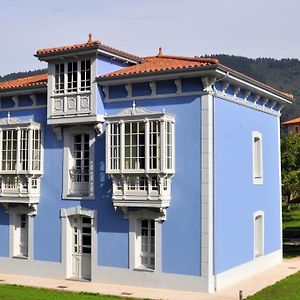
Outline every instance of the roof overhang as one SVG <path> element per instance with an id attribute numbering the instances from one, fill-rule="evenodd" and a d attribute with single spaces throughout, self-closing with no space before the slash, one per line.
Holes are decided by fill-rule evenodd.
<path id="1" fill-rule="evenodd" d="M 247 76 L 239 72 L 226 67 L 220 64 L 212 65 L 182 69 L 166 70 L 162 71 L 148 72 L 137 74 L 131 74 L 112 77 L 100 77 L 96 78 L 99 85 L 104 86 L 143 82 L 148 81 L 163 80 L 192 77 L 205 76 L 215 77 L 217 81 L 223 78 L 231 84 L 235 84 L 241 87 L 249 90 L 254 93 L 259 93 L 265 96 L 284 103 L 293 103 L 293 98 L 288 96 L 281 92 L 269 86 Z"/>
<path id="2" fill-rule="evenodd" d="M 0 90 L 0 98 L 2 97 L 11 96 L 24 95 L 40 93 L 47 93 L 47 84 L 42 84 L 40 85 L 36 85 L 32 86 L 22 87 L 9 88 Z"/>

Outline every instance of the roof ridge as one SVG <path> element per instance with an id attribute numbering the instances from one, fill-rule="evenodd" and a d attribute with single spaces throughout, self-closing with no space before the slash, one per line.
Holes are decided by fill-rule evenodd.
<path id="1" fill-rule="evenodd" d="M 42 48 L 37 50 L 35 56 L 40 57 L 38 56 L 42 57 L 46 55 L 59 53 L 61 52 L 65 52 L 86 48 L 96 48 L 105 50 L 110 51 L 117 55 L 122 55 L 129 59 L 132 59 L 136 61 L 142 61 L 142 58 L 136 55 L 130 53 L 107 45 L 103 43 L 99 40 L 89 40 L 89 41 L 82 43 L 74 44 L 63 46 L 46 48 Z"/>
<path id="2" fill-rule="evenodd" d="M 182 60 L 186 60 L 200 62 L 207 62 L 217 64 L 219 63 L 219 60 L 215 58 L 211 57 L 198 57 L 180 56 L 172 55 L 158 54 L 160 55 L 150 56 L 142 57 L 145 59 L 162 58 L 173 59 Z"/>

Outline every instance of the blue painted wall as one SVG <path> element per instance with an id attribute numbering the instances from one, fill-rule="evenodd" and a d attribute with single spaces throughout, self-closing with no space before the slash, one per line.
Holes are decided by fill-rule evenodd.
<path id="1" fill-rule="evenodd" d="M 215 154 L 215 207 L 216 273 L 220 273 L 236 266 L 253 260 L 254 243 L 253 239 L 254 235 L 253 214 L 260 210 L 264 211 L 265 241 L 265 255 L 281 248 L 280 235 L 280 205 L 278 159 L 279 152 L 277 132 L 278 128 L 277 117 L 216 98 L 215 103 L 215 142 L 214 146 Z M 263 153 L 263 185 L 254 185 L 252 178 L 252 131 L 258 131 L 262 133 Z"/>
<path id="2" fill-rule="evenodd" d="M 192 275 L 200 275 L 200 217 L 201 213 L 200 202 L 200 171 L 201 167 L 200 148 L 200 126 L 201 120 L 200 101 L 199 97 L 181 97 L 150 100 L 141 100 L 136 103 L 137 107 L 144 107 L 149 110 L 154 111 L 162 111 L 164 108 L 167 113 L 172 113 L 176 115 L 175 132 L 176 132 L 175 139 L 176 159 L 175 165 L 176 173 L 172 180 L 172 196 L 171 205 L 167 210 L 167 221 L 162 224 L 162 271 L 168 273 L 172 273 Z M 118 239 L 112 235 L 104 247 L 108 248 L 104 252 L 107 258 L 117 250 L 120 256 L 124 250 L 127 254 L 127 248 L 121 248 Z M 132 107 L 132 102 L 126 102 L 105 104 L 105 109 L 108 115 L 114 115 L 121 111 L 123 108 Z M 124 232 L 124 237 L 128 235 Z"/>
<path id="3" fill-rule="evenodd" d="M 0 249 L 0 256 L 3 257 L 8 257 L 9 255 L 9 249 L 8 245 L 9 241 L 9 219 L 8 214 L 5 213 L 5 210 L 3 206 L 1 204 L 0 207 L 0 234 L 1 238 Z"/>
<path id="4" fill-rule="evenodd" d="M 101 75 L 115 71 L 125 67 L 129 67 L 125 63 L 117 60 L 114 60 L 108 57 L 102 55 L 98 55 L 96 61 L 96 76 L 101 76 Z"/>

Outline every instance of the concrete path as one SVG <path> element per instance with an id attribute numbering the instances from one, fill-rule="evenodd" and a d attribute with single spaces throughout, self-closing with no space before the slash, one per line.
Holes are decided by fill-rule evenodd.
<path id="1" fill-rule="evenodd" d="M 14 275 L 0 274 L 0 284 L 17 284 L 26 286 L 39 287 L 70 291 L 80 291 L 89 292 L 112 295 L 153 299 L 186 300 L 239 300 L 239 291 L 242 290 L 244 298 L 257 292 L 267 286 L 271 285 L 280 280 L 300 270 L 300 257 L 292 259 L 284 260 L 282 264 L 275 266 L 239 282 L 233 285 L 219 291 L 213 294 L 206 294 L 174 290 L 154 289 L 138 287 L 117 285 L 104 284 L 92 282 L 85 282 L 31 277 Z"/>

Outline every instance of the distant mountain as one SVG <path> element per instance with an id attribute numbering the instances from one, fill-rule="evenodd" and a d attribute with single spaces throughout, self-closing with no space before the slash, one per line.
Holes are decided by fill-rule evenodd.
<path id="1" fill-rule="evenodd" d="M 271 86 L 281 91 L 293 94 L 295 99 L 293 105 L 287 105 L 282 113 L 282 121 L 300 116 L 300 61 L 297 59 L 284 59 L 278 60 L 270 58 L 262 58 L 252 59 L 244 57 L 220 54 L 210 56 L 217 58 L 223 64 L 230 67 Z M 36 75 L 44 73 L 48 70 L 45 69 L 41 69 L 32 71 L 13 73 L 0 77 L 0 82 L 19 78 L 23 77 Z"/>
<path id="2" fill-rule="evenodd" d="M 39 70 L 35 70 L 22 72 L 11 73 L 3 76 L 0 76 L 0 82 L 2 82 L 17 79 L 21 78 L 26 77 L 43 74 L 47 72 L 47 69 L 37 69 Z"/>

